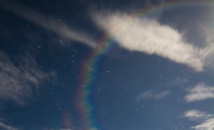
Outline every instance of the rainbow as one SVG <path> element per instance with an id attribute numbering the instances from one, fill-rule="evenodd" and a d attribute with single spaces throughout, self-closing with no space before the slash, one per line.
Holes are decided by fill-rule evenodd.
<path id="1" fill-rule="evenodd" d="M 76 106 L 79 112 L 81 118 L 80 121 L 82 125 L 81 128 L 84 130 L 99 130 L 101 129 L 99 125 L 97 123 L 94 117 L 95 111 L 94 109 L 95 105 L 92 98 L 91 94 L 95 87 L 95 82 L 98 76 L 95 72 L 100 70 L 100 68 L 99 67 L 101 63 L 100 63 L 104 55 L 109 52 L 109 51 L 112 47 L 114 44 L 113 40 L 114 34 L 121 30 L 121 28 L 125 26 L 129 26 L 129 24 L 126 25 L 120 25 L 118 29 L 117 27 L 114 31 L 115 33 L 105 35 L 99 40 L 98 45 L 87 58 L 84 63 L 83 65 L 80 80 L 81 78 L 80 84 L 77 91 L 78 94 L 76 100 Z M 205 6 L 203 5 L 208 6 L 213 5 L 213 1 L 199 0 L 192 1 L 187 0 L 183 1 L 179 0 L 174 0 L 173 2 L 163 3 L 161 3 L 157 5 L 150 6 L 139 11 L 130 14 L 133 16 L 137 18 L 154 14 L 164 10 L 175 9 L 180 7 Z M 132 21 L 129 22 L 133 22 L 133 19 Z"/>

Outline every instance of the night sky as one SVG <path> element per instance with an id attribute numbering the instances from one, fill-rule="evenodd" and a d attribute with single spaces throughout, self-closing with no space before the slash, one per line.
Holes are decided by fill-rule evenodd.
<path id="1" fill-rule="evenodd" d="M 0 130 L 214 130 L 214 36 L 214 2 L 205 0 L 122 0 L 0 0 L 0 126 Z"/>

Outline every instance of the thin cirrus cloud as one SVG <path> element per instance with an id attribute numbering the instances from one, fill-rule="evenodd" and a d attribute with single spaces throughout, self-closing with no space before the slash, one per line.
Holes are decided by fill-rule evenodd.
<path id="1" fill-rule="evenodd" d="M 48 30 L 53 32 L 58 35 L 63 37 L 69 40 L 72 40 L 77 41 L 86 45 L 90 47 L 95 48 L 96 46 L 95 42 L 91 39 L 93 38 L 88 37 L 88 35 L 80 31 L 75 30 L 69 27 L 69 26 L 62 22 L 60 22 L 57 20 L 44 15 L 36 11 L 23 6 L 17 3 L 3 0 L 1 1 L 0 2 L 0 6 L 27 20 L 31 21 L 31 22 L 36 24 Z"/>
<path id="2" fill-rule="evenodd" d="M 203 112 L 198 110 L 192 109 L 194 110 L 189 110 L 184 113 L 184 117 L 190 118 L 189 119 L 194 121 L 206 119 L 207 118 L 211 116 L 205 112 Z"/>
<path id="3" fill-rule="evenodd" d="M 185 117 L 193 121 L 196 121 L 200 123 L 200 124 L 197 125 L 190 128 L 197 130 L 213 130 L 214 128 L 214 114 L 209 114 L 205 112 L 197 110 L 189 110 L 184 113 L 184 117 Z"/>
<path id="4" fill-rule="evenodd" d="M 35 93 L 39 87 L 44 81 L 49 79 L 53 76 L 56 74 L 53 72 L 45 72 L 40 69 L 37 65 L 32 57 L 15 57 L 16 60 L 17 58 L 16 64 L 12 61 L 10 56 L 8 56 L 5 52 L 1 51 L 0 52 L 0 100 L 3 101 L 10 101 L 14 102 L 19 105 L 25 105 L 26 102 L 33 97 Z"/>
<path id="5" fill-rule="evenodd" d="M 136 101 L 139 101 L 147 99 L 155 99 L 155 100 L 163 98 L 171 93 L 168 92 L 170 91 L 157 92 L 156 94 L 154 91 L 150 90 L 143 92 L 139 94 L 136 98 Z"/>
<path id="6" fill-rule="evenodd" d="M 193 127 L 192 128 L 196 130 L 213 130 L 214 128 L 214 118 L 206 120 L 204 122 L 200 124 Z"/>
<path id="7" fill-rule="evenodd" d="M 199 48 L 193 45 L 188 43 L 183 39 L 183 35 L 176 30 L 166 25 L 161 25 L 157 20 L 151 19 L 140 19 L 137 17 L 126 14 L 119 12 L 113 13 L 109 13 L 107 10 L 103 12 L 95 13 L 92 15 L 93 19 L 98 26 L 103 29 L 109 34 L 118 42 L 120 46 L 131 51 L 136 51 L 143 52 L 149 54 L 155 54 L 168 59 L 177 63 L 184 64 L 198 71 L 202 71 L 204 68 L 206 58 L 209 56 L 213 49 L 212 47 Z"/>
<path id="8" fill-rule="evenodd" d="M 5 122 L 0 121 L 0 129 L 3 130 L 18 130 L 18 129 L 14 127 L 4 123 Z"/>
<path id="9" fill-rule="evenodd" d="M 200 83 L 198 84 L 194 87 L 190 89 L 186 90 L 189 92 L 184 98 L 187 102 L 191 102 L 200 101 L 202 100 L 214 98 L 214 87 L 210 86 L 207 86 L 207 85 L 203 83 Z"/>
<path id="10" fill-rule="evenodd" d="M 203 31 L 202 35 L 204 35 L 206 43 L 209 47 L 205 48 L 203 53 L 206 53 L 208 55 L 210 55 L 206 57 L 206 66 L 212 68 L 213 70 L 214 58 L 213 59 L 214 52 L 214 48 L 213 50 L 214 42 L 214 36 L 213 38 L 214 31 L 212 21 L 212 23 L 207 25 L 206 27 L 202 27 L 202 33 Z"/>

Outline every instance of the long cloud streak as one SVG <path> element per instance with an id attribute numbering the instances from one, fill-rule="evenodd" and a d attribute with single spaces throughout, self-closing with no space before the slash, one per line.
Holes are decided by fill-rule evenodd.
<path id="1" fill-rule="evenodd" d="M 155 54 L 173 61 L 177 63 L 184 64 L 198 71 L 203 71 L 206 58 L 210 53 L 212 48 L 207 47 L 205 48 L 199 48 L 186 42 L 183 38 L 182 34 L 181 34 L 176 30 L 166 25 L 162 25 L 155 20 L 149 19 L 140 19 L 136 17 L 118 12 L 116 13 L 103 12 L 99 13 L 94 13 L 93 18 L 96 23 L 99 26 L 112 36 L 116 40 L 117 40 L 120 46 L 131 51 L 136 51 L 143 52 L 149 54 Z"/>
<path id="2" fill-rule="evenodd" d="M 54 19 L 41 14 L 31 9 L 29 9 L 21 5 L 12 3 L 13 2 L 6 1 L 2 0 L 4 1 L 0 1 L 0 6 L 12 12 L 17 15 L 22 17 L 38 25 L 63 37 L 69 40 L 72 40 L 77 41 L 83 43 L 88 46 L 94 48 L 96 45 L 94 41 L 85 34 L 84 33 L 73 30 L 65 24 Z"/>

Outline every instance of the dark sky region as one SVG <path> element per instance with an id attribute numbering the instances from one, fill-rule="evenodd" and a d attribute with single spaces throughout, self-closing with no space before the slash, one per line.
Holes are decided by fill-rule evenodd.
<path id="1" fill-rule="evenodd" d="M 205 0 L 137 0 L 133 1 L 129 0 L 0 0 L 0 126 L 0 130 L 214 130 L 214 58 L 214 14 L 214 2 Z"/>

